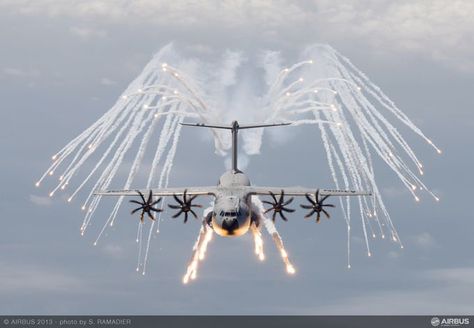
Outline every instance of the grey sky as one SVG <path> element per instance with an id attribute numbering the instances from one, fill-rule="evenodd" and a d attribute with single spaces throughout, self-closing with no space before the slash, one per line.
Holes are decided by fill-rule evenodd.
<path id="1" fill-rule="evenodd" d="M 473 164 L 472 146 L 474 122 L 472 91 L 474 86 L 473 5 L 470 1 L 355 1 L 351 2 L 317 1 L 192 2 L 128 1 L 4 1 L 0 1 L 0 146 L 1 156 L 0 241 L 0 312 L 6 314 L 36 313 L 43 314 L 127 313 L 132 314 L 329 314 L 334 313 L 357 314 L 385 313 L 406 314 L 472 313 L 474 288 L 474 260 L 471 253 L 474 225 L 470 208 Z M 254 255 L 250 236 L 234 240 L 215 238 L 209 247 L 209 256 L 200 268 L 199 279 L 185 288 L 180 282 L 199 228 L 198 222 L 164 221 L 161 234 L 153 240 L 150 263 L 145 278 L 134 271 L 136 265 L 135 222 L 124 205 L 117 225 L 96 248 L 92 246 L 95 232 L 81 239 L 78 231 L 83 217 L 76 204 L 69 206 L 61 198 L 47 199 L 47 189 L 35 189 L 33 184 L 49 163 L 51 155 L 108 109 L 156 51 L 171 40 L 205 57 L 214 49 L 243 49 L 250 52 L 264 48 L 282 50 L 289 59 L 307 44 L 326 41 L 348 57 L 376 83 L 445 151 L 440 157 L 413 135 L 407 135 L 426 167 L 424 181 L 442 197 L 439 205 L 427 198 L 417 206 L 394 175 L 379 162 L 376 166 L 388 209 L 406 246 L 403 252 L 388 242 L 374 241 L 373 258 L 367 259 L 360 227 L 354 232 L 352 270 L 345 268 L 345 225 L 339 212 L 319 225 L 304 220 L 298 211 L 288 223 L 277 224 L 298 272 L 289 278 L 269 237 L 265 239 L 266 261 L 260 264 Z M 304 127 L 287 142 L 277 146 L 264 142 L 261 155 L 253 157 L 247 171 L 254 183 L 270 185 L 331 184 L 325 158 L 304 150 L 313 131 Z M 214 183 L 225 167 L 208 142 L 193 143 L 194 130 L 183 132 L 172 177 L 172 185 L 205 185 Z M 108 214 L 105 207 L 95 217 Z M 191 158 L 200 164 L 190 166 Z"/>

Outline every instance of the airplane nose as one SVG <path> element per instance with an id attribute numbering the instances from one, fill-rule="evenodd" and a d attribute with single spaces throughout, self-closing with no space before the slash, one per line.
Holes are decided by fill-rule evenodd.
<path id="1" fill-rule="evenodd" d="M 228 218 L 230 219 L 225 219 L 222 223 L 222 227 L 230 233 L 228 234 L 231 234 L 236 230 L 239 228 L 238 220 L 236 219 L 232 219 Z"/>

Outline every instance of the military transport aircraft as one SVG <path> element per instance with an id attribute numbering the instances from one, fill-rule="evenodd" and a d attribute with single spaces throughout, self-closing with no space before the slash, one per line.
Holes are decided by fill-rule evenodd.
<path id="1" fill-rule="evenodd" d="M 146 190 L 108 190 L 95 192 L 96 195 L 111 196 L 139 196 L 141 200 L 130 200 L 130 202 L 139 205 L 131 214 L 141 211 L 140 220 L 143 222 L 146 213 L 151 220 L 156 220 L 152 212 L 160 212 L 164 210 L 158 206 L 164 196 L 172 196 L 177 203 L 167 205 L 172 209 L 179 211 L 171 217 L 176 218 L 184 213 L 184 222 L 187 222 L 189 214 L 198 217 L 194 209 L 202 205 L 192 204 L 197 196 L 211 196 L 215 197 L 213 210 L 203 219 L 203 223 L 209 226 L 218 234 L 222 236 L 241 236 L 248 231 L 252 223 L 259 227 L 261 218 L 252 202 L 252 196 L 271 196 L 271 201 L 266 200 L 262 202 L 271 206 L 264 213 L 272 211 L 272 218 L 274 222 L 278 213 L 284 221 L 288 221 L 284 212 L 290 213 L 296 210 L 286 207 L 293 201 L 294 197 L 285 200 L 285 196 L 301 196 L 306 198 L 309 204 L 299 206 L 310 211 L 305 217 L 309 218 L 316 213 L 316 222 L 320 221 L 321 211 L 329 219 L 329 214 L 325 208 L 335 206 L 323 202 L 330 196 L 360 196 L 371 195 L 370 192 L 362 191 L 340 190 L 294 187 L 266 187 L 252 186 L 249 179 L 237 166 L 237 155 L 238 131 L 244 129 L 271 127 L 288 125 L 292 123 L 284 123 L 253 125 L 240 125 L 234 120 L 230 126 L 201 124 L 180 123 L 183 125 L 188 126 L 230 130 L 232 134 L 232 168 L 221 176 L 217 186 L 189 187 L 177 188 L 166 188 Z"/>

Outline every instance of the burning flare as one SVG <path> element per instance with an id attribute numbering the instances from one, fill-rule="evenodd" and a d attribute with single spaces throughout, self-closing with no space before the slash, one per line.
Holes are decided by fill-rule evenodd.
<path id="1" fill-rule="evenodd" d="M 194 280 L 197 276 L 198 265 L 200 261 L 203 261 L 207 250 L 208 244 L 212 239 L 213 235 L 213 230 L 207 226 L 203 225 L 201 229 L 195 244 L 193 248 L 193 252 L 191 260 L 188 265 L 186 272 L 182 280 L 184 284 L 188 283 L 190 279 Z"/>
<path id="2" fill-rule="evenodd" d="M 294 125 L 310 125 L 319 130 L 335 189 L 371 190 L 373 194 L 372 198 L 358 197 L 354 207 L 349 199 L 340 199 L 340 207 L 347 226 L 347 250 L 349 267 L 352 217 L 355 208 L 364 234 L 367 251 L 371 255 L 368 235 L 395 236 L 388 239 L 404 247 L 385 205 L 376 180 L 374 162 L 376 158 L 389 167 L 417 202 L 421 201 L 420 192 L 426 192 L 438 202 L 439 198 L 421 181 L 423 165 L 402 133 L 400 127 L 417 135 L 438 153 L 443 153 L 395 104 L 387 95 L 347 58 L 328 45 L 314 44 L 301 53 L 301 60 L 294 65 L 280 66 L 285 60 L 278 51 L 262 52 L 254 69 L 240 69 L 250 63 L 240 52 L 225 52 L 220 61 L 213 56 L 212 63 L 184 57 L 170 44 L 161 49 L 122 93 L 115 104 L 96 121 L 51 157 L 52 164 L 34 184 L 38 187 L 46 184 L 44 180 L 51 177 L 52 185 L 48 193 L 51 198 L 58 192 L 67 193 L 65 199 L 71 203 L 85 189 L 84 198 L 80 205 L 84 212 L 84 219 L 79 233 L 84 234 L 101 202 L 102 196 L 93 197 L 93 191 L 119 187 L 130 190 L 140 171 L 146 170 L 147 181 L 145 189 L 168 187 L 181 132 L 180 122 L 193 119 L 203 123 L 219 123 L 229 121 L 229 113 L 261 123 L 290 122 Z M 139 249 L 139 266 L 145 266 L 152 233 L 159 230 L 161 219 L 160 215 L 150 224 L 148 236 L 142 230 L 145 224 L 138 223 Z M 186 282 L 196 277 L 199 258 L 203 257 L 212 232 L 209 228 L 198 240 L 196 253 L 192 259 L 185 277 Z M 259 154 L 263 139 L 263 129 L 243 135 L 243 150 L 248 155 Z M 292 274 L 295 270 L 289 261 L 280 238 L 270 220 L 264 218 L 262 222 L 280 250 L 288 272 Z M 216 153 L 225 155 L 231 145 L 230 137 L 212 129 Z M 95 245 L 107 228 L 113 225 L 125 197 L 119 197 L 101 228 L 96 240 Z M 253 232 L 259 258 L 264 258 L 260 234 Z M 261 83 L 263 88 L 243 88 L 249 80 Z M 262 90 L 261 94 L 235 95 L 242 90 Z M 283 215 L 284 201 L 272 205 Z M 227 99 L 245 99 L 251 104 L 228 102 Z M 150 165 L 143 165 L 147 155 L 152 159 Z M 252 74 L 238 81 L 239 73 Z M 131 165 L 121 181 L 121 176 L 130 161 Z M 263 71 L 264 75 L 252 76 Z"/>

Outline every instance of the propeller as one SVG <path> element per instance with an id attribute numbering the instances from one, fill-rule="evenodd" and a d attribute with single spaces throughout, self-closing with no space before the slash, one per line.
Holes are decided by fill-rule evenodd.
<path id="1" fill-rule="evenodd" d="M 274 223 L 277 215 L 278 213 L 284 221 L 288 221 L 285 215 L 284 216 L 284 212 L 288 212 L 291 213 L 295 211 L 294 209 L 290 209 L 286 207 L 286 206 L 292 202 L 294 198 L 292 197 L 289 199 L 285 201 L 284 198 L 284 190 L 282 190 L 277 201 L 276 195 L 273 192 L 269 191 L 270 196 L 273 198 L 273 202 L 263 200 L 262 202 L 271 206 L 270 208 L 265 210 L 264 213 L 266 213 L 273 210 L 272 219 Z"/>
<path id="2" fill-rule="evenodd" d="M 320 213 L 323 212 L 329 220 L 330 216 L 329 213 L 323 208 L 326 207 L 330 207 L 334 208 L 336 206 L 332 204 L 324 204 L 324 201 L 330 196 L 328 195 L 325 196 L 320 199 L 319 196 L 319 189 L 318 189 L 315 194 L 314 200 L 309 194 L 304 195 L 307 199 L 311 204 L 312 205 L 299 205 L 303 208 L 312 210 L 304 217 L 306 218 L 310 218 L 314 213 L 318 213 L 317 214 L 316 222 L 319 223 L 320 221 Z"/>
<path id="3" fill-rule="evenodd" d="M 196 204 L 192 204 L 192 201 L 198 196 L 196 195 L 192 196 L 188 198 L 187 195 L 187 190 L 185 189 L 183 194 L 183 198 L 182 199 L 178 198 L 176 194 L 173 195 L 174 198 L 178 204 L 178 205 L 167 204 L 170 208 L 179 210 L 177 213 L 172 216 L 172 218 L 176 218 L 179 217 L 183 212 L 184 214 L 184 223 L 186 223 L 188 219 L 188 214 L 191 213 L 197 220 L 198 216 L 197 215 L 192 208 L 197 207 L 201 208 L 202 206 L 203 205 Z"/>
<path id="4" fill-rule="evenodd" d="M 153 202 L 153 197 L 152 190 L 149 191 L 149 195 L 147 200 L 145 200 L 145 198 L 142 192 L 138 190 L 137 191 L 138 194 L 142 200 L 141 202 L 136 200 L 131 200 L 128 202 L 140 205 L 141 206 L 135 209 L 131 212 L 132 215 L 138 211 L 142 211 L 141 213 L 140 220 L 143 224 L 145 212 L 147 215 L 148 213 L 149 218 L 154 221 L 155 219 L 152 214 L 151 212 L 162 212 L 163 210 L 159 208 L 155 208 L 154 206 L 160 203 L 162 199 L 161 197 L 157 199 L 157 200 Z"/>

